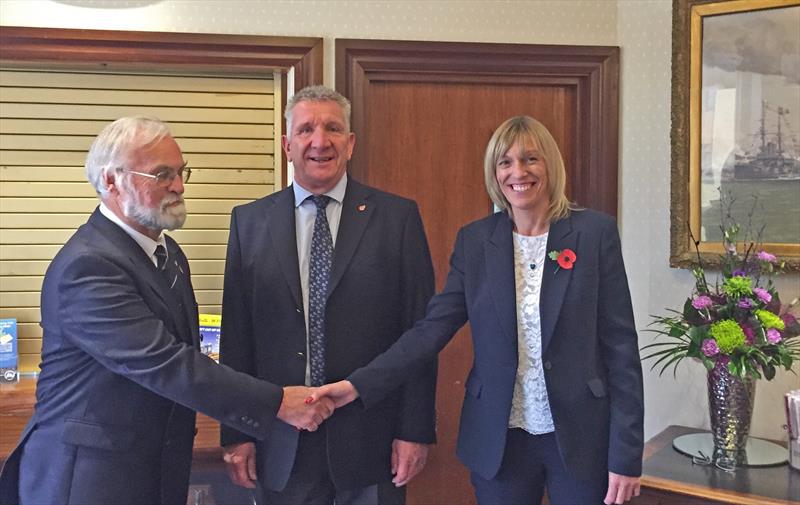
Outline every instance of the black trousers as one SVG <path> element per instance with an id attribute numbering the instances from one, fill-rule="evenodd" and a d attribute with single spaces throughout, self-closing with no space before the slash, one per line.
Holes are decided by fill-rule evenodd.
<path id="1" fill-rule="evenodd" d="M 502 465 L 499 472 L 493 479 L 487 480 L 472 472 L 471 478 L 479 505 L 540 505 L 545 487 L 551 505 L 595 505 L 602 504 L 607 491 L 608 473 L 606 469 L 598 469 L 596 480 L 588 481 L 578 480 L 570 475 L 564 465 L 559 452 L 555 434 L 532 435 L 521 429 L 509 429 Z"/>
<path id="2" fill-rule="evenodd" d="M 327 451 L 325 423 L 315 432 L 300 432 L 296 457 L 287 485 L 283 491 L 277 492 L 268 490 L 264 491 L 265 505 L 405 505 L 405 487 L 396 488 L 390 479 L 367 487 L 347 490 L 337 490 L 330 477 Z"/>

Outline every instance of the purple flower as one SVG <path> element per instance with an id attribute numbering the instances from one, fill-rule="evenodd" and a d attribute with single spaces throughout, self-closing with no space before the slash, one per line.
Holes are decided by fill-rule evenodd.
<path id="1" fill-rule="evenodd" d="M 771 295 L 767 290 L 763 288 L 758 287 L 753 289 L 753 291 L 760 300 L 764 303 L 768 303 L 772 300 L 772 296 Z"/>
<path id="2" fill-rule="evenodd" d="M 711 307 L 713 303 L 710 297 L 705 295 L 701 295 L 696 297 L 692 300 L 692 305 L 695 309 L 700 310 L 707 309 Z"/>
<path id="3" fill-rule="evenodd" d="M 773 328 L 767 330 L 766 334 L 767 340 L 770 344 L 776 344 L 782 340 L 781 335 L 779 331 Z"/>
<path id="4" fill-rule="evenodd" d="M 715 340 L 711 339 L 707 339 L 703 341 L 701 348 L 702 352 L 708 357 L 711 357 L 719 354 L 720 350 Z"/>
<path id="5" fill-rule="evenodd" d="M 747 271 L 743 269 L 737 269 L 732 273 L 732 277 L 746 277 L 747 275 Z"/>
<path id="6" fill-rule="evenodd" d="M 740 327 L 745 335 L 745 341 L 748 345 L 752 345 L 755 340 L 755 336 L 753 331 L 750 325 L 740 323 Z"/>
<path id="7" fill-rule="evenodd" d="M 777 260 L 776 256 L 765 251 L 761 251 L 757 254 L 757 258 L 762 261 L 773 263 Z"/>
<path id="8" fill-rule="evenodd" d="M 737 303 L 737 307 L 744 309 L 750 309 L 754 306 L 754 302 L 750 299 L 748 298 L 742 298 Z"/>

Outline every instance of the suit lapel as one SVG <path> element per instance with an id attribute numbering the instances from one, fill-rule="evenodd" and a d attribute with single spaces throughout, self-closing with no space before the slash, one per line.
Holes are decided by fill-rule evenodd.
<path id="1" fill-rule="evenodd" d="M 141 278 L 145 280 L 152 290 L 165 304 L 173 308 L 170 304 L 170 298 L 166 284 L 161 276 L 157 271 L 151 260 L 138 244 L 122 229 L 103 215 L 98 208 L 90 218 L 89 223 L 99 230 L 101 236 L 108 240 L 122 255 L 126 256 L 133 265 L 133 269 Z"/>
<path id="2" fill-rule="evenodd" d="M 484 245 L 485 260 L 488 282 L 497 315 L 504 333 L 512 342 L 516 343 L 518 337 L 517 330 L 516 295 L 512 227 L 512 222 L 504 212 L 496 215 L 494 231 Z"/>
<path id="3" fill-rule="evenodd" d="M 558 263 L 546 256 L 542 280 L 540 299 L 540 312 L 542 335 L 542 352 L 546 351 L 553 334 L 573 271 L 557 267 Z M 567 248 L 577 252 L 579 232 L 573 231 L 570 218 L 563 218 L 551 224 L 547 242 L 546 255 L 553 251 L 561 251 Z M 580 265 L 580 257 L 576 261 L 576 265 Z"/>
<path id="4" fill-rule="evenodd" d="M 328 297 L 334 291 L 346 270 L 363 235 L 374 209 L 370 197 L 371 190 L 350 178 L 347 184 L 335 246 L 334 257 L 328 289 Z"/>
<path id="5" fill-rule="evenodd" d="M 297 250 L 297 245 L 295 217 L 294 193 L 290 185 L 277 195 L 272 207 L 267 210 L 267 228 L 272 241 L 272 248 L 276 251 L 279 264 L 295 303 L 299 307 L 303 307 Z"/>
<path id="6" fill-rule="evenodd" d="M 179 324 L 184 321 L 183 312 L 179 298 L 170 289 L 161 273 L 157 271 L 155 265 L 139 245 L 122 229 L 103 215 L 97 208 L 88 221 L 97 229 L 104 238 L 108 240 L 119 253 L 127 257 L 132 265 L 132 270 L 144 281 L 167 308 L 169 313 L 175 315 L 175 321 Z M 171 248 L 169 252 L 171 260 L 175 257 L 176 252 Z"/>
<path id="7" fill-rule="evenodd" d="M 173 241 L 167 239 L 167 244 L 169 252 L 169 261 L 177 261 L 179 272 L 176 287 L 169 290 L 170 297 L 178 301 L 179 317 L 175 316 L 180 335 L 183 340 L 199 348 L 199 333 L 196 329 L 200 321 L 192 322 L 199 317 L 194 310 L 193 290 L 188 272 L 183 268 L 184 257 L 177 244 Z"/>

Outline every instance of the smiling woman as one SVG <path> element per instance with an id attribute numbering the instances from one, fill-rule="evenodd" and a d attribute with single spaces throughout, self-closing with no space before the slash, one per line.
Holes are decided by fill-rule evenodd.
<path id="1" fill-rule="evenodd" d="M 473 366 L 467 377 L 457 448 L 458 457 L 469 468 L 478 503 L 539 503 L 546 487 L 551 504 L 592 503 L 622 503 L 639 494 L 643 440 L 643 408 L 642 375 L 628 286 L 615 221 L 599 212 L 574 208 L 565 196 L 565 166 L 553 137 L 537 119 L 519 115 L 502 123 L 492 135 L 485 152 L 484 169 L 486 188 L 493 201 L 502 211 L 462 227 L 458 234 L 445 287 L 428 305 L 427 315 L 385 352 L 341 382 L 321 387 L 314 398 L 331 397 L 339 407 L 360 397 L 367 410 L 381 401 L 410 375 L 408 371 L 437 355 L 467 321 L 472 327 Z M 547 250 L 556 255 L 545 261 Z"/>

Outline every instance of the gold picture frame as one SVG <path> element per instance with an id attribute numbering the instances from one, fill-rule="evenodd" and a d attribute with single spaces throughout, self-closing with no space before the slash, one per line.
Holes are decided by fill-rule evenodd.
<path id="1" fill-rule="evenodd" d="M 794 122 L 800 121 L 800 81 L 795 101 L 794 67 L 787 76 L 768 68 L 765 74 L 744 66 L 746 61 L 764 62 L 746 45 L 755 21 L 777 19 L 779 23 L 800 13 L 800 0 L 673 0 L 673 31 L 671 135 L 671 237 L 670 266 L 687 268 L 697 264 L 698 256 L 706 266 L 717 266 L 723 249 L 721 239 L 710 236 L 714 219 L 710 213 L 715 203 L 720 208 L 720 200 L 712 200 L 714 195 L 738 193 L 737 200 L 750 189 L 759 199 L 755 204 L 760 209 L 769 204 L 773 224 L 780 217 L 783 237 L 763 240 L 764 248 L 786 262 L 787 269 L 800 271 L 800 241 L 794 235 L 800 235 L 800 155 L 782 149 L 781 141 L 766 140 L 765 118 L 767 111 L 777 113 L 778 123 L 791 114 Z M 774 154 L 776 144 L 778 152 L 789 160 L 777 167 L 758 164 L 766 145 Z M 754 148 L 745 147 L 741 130 L 752 129 L 752 121 L 758 121 L 760 144 Z M 732 91 L 724 86 L 709 87 L 702 74 L 705 68 L 709 75 L 724 76 L 733 82 Z M 725 142 L 719 142 L 715 132 L 709 136 L 709 123 L 720 124 Z M 791 40 L 789 45 L 780 46 L 780 51 L 790 46 L 792 53 L 787 60 L 799 61 L 800 54 Z M 709 95 L 720 101 L 712 112 L 708 112 Z M 754 80 L 759 82 L 759 90 L 741 85 Z M 779 88 L 774 104 L 770 101 L 775 82 Z M 753 40 L 763 40 L 764 32 L 753 33 Z M 715 44 L 725 57 L 716 60 Z M 773 207 L 786 200 L 780 192 L 787 192 L 789 202 Z M 748 215 L 760 214 L 752 204 Z M 798 199 L 792 203 L 795 185 Z M 761 86 L 761 82 L 768 78 L 770 84 Z M 748 121 L 740 119 L 742 109 Z M 709 189 L 715 182 L 720 186 L 716 189 Z M 796 30 L 787 38 L 798 37 Z M 772 57 L 781 59 L 768 52 L 766 60 Z M 704 39 L 704 29 L 710 38 Z"/>

